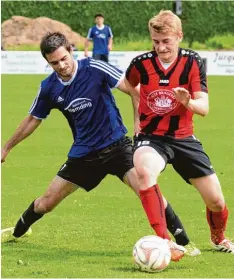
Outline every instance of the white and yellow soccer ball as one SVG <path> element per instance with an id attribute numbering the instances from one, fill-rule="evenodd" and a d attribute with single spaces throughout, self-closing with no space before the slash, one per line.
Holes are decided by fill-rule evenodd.
<path id="1" fill-rule="evenodd" d="M 145 236 L 138 240 L 134 246 L 133 251 L 133 257 L 136 264 L 139 267 L 140 271 L 151 272 L 151 273 L 156 272 L 160 272 L 164 270 L 169 264 L 171 259 L 171 253 L 170 249 L 168 245 L 168 241 L 159 237 L 154 235 L 149 235 L 151 236 Z"/>

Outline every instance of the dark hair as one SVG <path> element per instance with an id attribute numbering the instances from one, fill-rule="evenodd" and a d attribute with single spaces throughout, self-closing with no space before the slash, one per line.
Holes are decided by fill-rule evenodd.
<path id="1" fill-rule="evenodd" d="M 63 46 L 66 50 L 70 52 L 71 50 L 71 45 L 66 37 L 62 33 L 58 32 L 48 32 L 42 39 L 40 44 L 40 48 L 42 56 L 46 59 L 46 54 L 49 54 L 53 52 L 59 48 L 59 47 Z"/>
<path id="2" fill-rule="evenodd" d="M 97 13 L 97 15 L 96 13 L 94 17 L 96 20 L 96 17 L 100 17 L 104 18 L 104 15 L 101 13 Z"/>

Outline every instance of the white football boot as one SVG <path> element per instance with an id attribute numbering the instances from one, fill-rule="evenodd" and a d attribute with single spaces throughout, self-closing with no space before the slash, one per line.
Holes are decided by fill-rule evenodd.
<path id="1" fill-rule="evenodd" d="M 186 250 L 185 255 L 193 257 L 195 257 L 202 254 L 201 253 L 201 252 L 196 246 L 193 242 L 189 242 L 188 244 L 183 247 L 185 247 L 187 251 Z"/>
<path id="2" fill-rule="evenodd" d="M 212 239 L 211 241 L 211 245 L 215 250 L 227 253 L 234 254 L 234 244 L 231 240 L 225 239 L 218 244 L 213 243 Z"/>
<path id="3" fill-rule="evenodd" d="M 14 241 L 18 239 L 20 239 L 13 236 L 13 235 L 15 227 L 11 227 L 9 228 L 8 228 L 1 230 L 1 243 L 7 242 Z M 24 237 L 31 236 L 32 232 L 31 226 L 26 233 L 22 236 L 19 238 Z"/>

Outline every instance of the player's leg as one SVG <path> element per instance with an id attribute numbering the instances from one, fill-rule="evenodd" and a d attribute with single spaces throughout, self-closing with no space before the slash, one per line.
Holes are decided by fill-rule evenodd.
<path id="1" fill-rule="evenodd" d="M 220 184 L 208 156 L 204 151 L 202 145 L 198 140 L 193 137 L 190 137 L 186 139 L 173 142 L 173 149 L 175 153 L 175 159 L 173 162 L 173 166 L 175 169 L 182 177 L 187 183 L 193 184 L 195 188 L 199 191 L 207 207 L 207 220 L 209 224 L 211 233 L 211 238 L 214 244 L 220 244 L 223 240 L 228 249 L 222 249 L 229 252 L 234 250 L 234 244 L 224 238 L 224 233 L 228 216 L 228 211 L 226 207 Z"/>
<path id="2" fill-rule="evenodd" d="M 40 197 L 33 201 L 30 205 L 22 215 L 16 224 L 13 234 L 14 237 L 20 237 L 26 233 L 30 226 L 41 218 L 47 213 L 52 211 L 62 200 L 77 189 L 77 186 L 72 183 L 65 180 L 57 176 L 52 180 L 49 186 L 45 193 Z"/>
<path id="3" fill-rule="evenodd" d="M 158 152 L 148 144 L 151 142 L 144 140 L 146 141 L 137 141 L 135 145 L 136 147 L 133 157 L 133 161 L 135 168 L 136 173 L 135 177 L 138 177 L 139 183 L 138 182 L 139 188 L 137 191 L 142 202 L 142 204 L 150 223 L 156 234 L 163 238 L 170 239 L 169 235 L 167 231 L 164 207 L 163 202 L 162 196 L 159 189 L 158 185 L 155 183 L 159 174 L 164 168 L 166 164 L 164 160 Z M 122 173 L 122 178 L 127 171 L 126 161 L 127 163 L 130 161 L 132 166 L 132 150 L 131 141 L 129 138 L 125 138 L 118 147 L 113 153 L 112 158 L 109 162 L 110 173 L 119 177 Z M 129 178 L 133 171 L 128 174 Z M 130 181 L 131 184 L 134 181 Z M 122 171 L 125 170 L 125 173 Z"/>
<path id="4" fill-rule="evenodd" d="M 135 184 L 136 185 L 138 185 L 139 182 L 137 177 L 136 176 L 136 172 L 135 168 L 133 168 L 127 172 L 124 178 L 125 183 L 129 185 L 137 195 L 140 198 L 139 190 L 136 190 Z M 172 255 L 172 259 L 173 261 L 177 261 L 180 260 L 183 256 L 186 251 L 187 253 L 187 249 L 185 249 L 181 246 L 171 241 L 169 241 L 169 245 L 171 249 Z M 157 209 L 158 208 L 153 205 L 155 204 L 151 205 L 150 204 L 148 208 L 151 209 L 152 214 L 157 210 Z M 173 224 L 178 225 L 178 221 L 181 223 L 180 221 L 178 217 L 176 216 L 177 217 L 173 221 L 172 219 L 170 224 Z M 167 201 L 163 198 L 163 201 L 164 205 L 162 206 L 168 205 Z M 171 217 L 173 216 L 169 216 L 169 220 Z M 155 231 L 157 235 L 157 231 L 155 229 Z M 186 242 L 187 243 L 185 238 L 184 242 Z M 152 227 L 153 227 L 151 223 L 150 223 Z M 183 229 L 182 223 L 181 225 Z"/>
<path id="5" fill-rule="evenodd" d="M 11 230 L 6 230 L 2 231 L 2 242 L 12 240 L 12 232 L 15 237 L 20 237 L 27 233 L 27 229 L 29 229 L 31 225 L 41 218 L 42 218 L 45 213 L 50 212 L 54 208 L 66 197 L 75 191 L 78 187 L 78 185 L 87 191 L 89 191 L 96 187 L 105 176 L 106 172 L 98 167 L 101 164 L 90 161 L 86 162 L 81 159 L 77 158 L 69 159 L 63 164 L 54 180 L 52 181 L 44 195 L 32 202 L 28 209 L 24 212 L 22 216 L 18 221 L 15 228 L 8 228 Z M 87 175 L 87 173 L 92 173 L 92 175 Z"/>
<path id="6" fill-rule="evenodd" d="M 183 225 L 179 217 L 174 211 L 170 204 L 165 198 L 163 195 L 164 206 L 165 208 L 165 215 L 167 224 L 167 228 L 171 234 L 172 234 L 175 239 L 176 243 L 179 245 L 185 246 L 186 250 L 187 250 L 186 255 L 194 257 L 199 255 L 202 253 L 201 252 L 196 246 L 193 242 L 191 242 Z M 130 187 L 136 194 L 139 198 L 139 182 L 138 177 L 137 177 L 135 168 L 131 168 L 126 174 L 124 178 L 124 183 L 130 186 Z"/>
<path id="7" fill-rule="evenodd" d="M 234 243 L 227 239 L 226 239 L 224 234 L 226 229 L 226 226 L 228 218 L 228 212 L 223 195 L 219 181 L 215 173 L 210 175 L 194 179 L 190 179 L 190 181 L 200 193 L 206 205 L 206 214 L 208 223 L 210 228 L 211 236 L 211 243 L 213 247 L 217 250 L 234 254 Z"/>
<path id="8" fill-rule="evenodd" d="M 199 255 L 202 253 L 201 252 L 196 246 L 193 242 L 191 242 L 181 221 L 178 215 L 176 214 L 171 206 L 167 200 L 163 197 L 164 204 L 165 210 L 165 215 L 167 224 L 167 228 L 171 234 L 172 234 L 175 239 L 176 243 L 185 247 L 187 251 L 186 250 L 186 255 L 194 257 Z M 139 198 L 139 186 L 137 186 L 139 183 L 138 179 L 136 176 L 136 172 L 135 168 L 133 168 L 127 172 L 124 178 L 124 183 L 130 186 L 130 187 L 136 194 Z"/>
<path id="9" fill-rule="evenodd" d="M 163 195 L 163 200 L 165 211 L 165 215 L 167 224 L 167 228 L 172 235 L 173 235 L 175 239 L 177 244 L 184 246 L 188 244 L 190 241 L 185 229 L 179 217 L 174 211 L 172 207 L 168 201 L 166 200 L 164 196 Z M 126 174 L 124 178 L 124 180 L 125 184 L 129 185 L 131 189 L 135 192 L 138 197 L 140 198 L 140 194 L 139 193 L 140 189 L 140 185 L 138 177 L 135 168 L 131 168 Z M 190 243 L 191 245 L 192 247 L 192 243 Z"/>
<path id="10" fill-rule="evenodd" d="M 115 153 L 113 160 L 108 163 L 110 169 L 110 173 L 115 175 L 119 177 L 123 181 L 125 177 L 130 185 L 135 185 L 133 188 L 136 193 L 141 198 L 144 209 L 152 227 L 158 235 L 164 238 L 170 239 L 170 238 L 167 232 L 164 207 L 162 197 L 160 199 L 158 191 L 159 191 L 158 187 L 153 183 L 154 187 L 149 187 L 142 192 L 138 179 L 138 175 L 136 169 L 132 168 L 132 153 L 131 142 L 129 145 L 126 141 Z M 176 261 L 182 258 L 186 249 L 176 244 L 171 241 L 169 241 L 172 253 L 172 260 Z M 158 225 L 158 221 L 162 223 Z M 165 162 L 163 167 L 164 169 Z M 163 234 L 167 234 L 166 236 Z"/>
<path id="11" fill-rule="evenodd" d="M 187 251 L 186 250 L 186 255 L 194 257 L 199 255 L 202 253 L 201 252 L 196 246 L 193 242 L 191 242 L 180 219 L 171 206 L 167 201 L 164 202 L 165 208 L 165 214 L 167 223 L 167 227 L 170 232 L 174 237 L 176 241 L 176 243 L 185 247 Z"/>
<path id="12" fill-rule="evenodd" d="M 53 210 L 62 200 L 77 189 L 77 186 L 57 176 L 56 176 L 51 183 L 48 188 L 44 195 L 34 200 L 24 212 L 17 222 L 15 227 L 8 228 L 1 231 L 1 242 L 5 242 L 10 241 L 23 236 L 29 236 L 32 232 L 30 226 L 37 221 L 42 218 L 44 214 L 49 212 Z"/>
<path id="13" fill-rule="evenodd" d="M 159 175 L 166 165 L 164 160 L 161 156 L 155 149 L 150 146 L 140 146 L 134 153 L 133 160 L 139 180 L 140 186 L 140 197 L 141 201 L 150 223 L 152 227 L 155 231 L 157 235 L 163 238 L 170 239 L 170 238 L 167 232 L 167 228 L 166 223 L 164 206 L 162 196 L 158 185 L 157 184 L 157 179 Z"/>

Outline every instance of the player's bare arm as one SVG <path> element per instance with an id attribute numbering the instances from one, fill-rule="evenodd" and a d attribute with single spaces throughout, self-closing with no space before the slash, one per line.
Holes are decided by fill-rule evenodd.
<path id="1" fill-rule="evenodd" d="M 84 56 L 87 57 L 88 57 L 88 50 L 89 44 L 89 40 L 86 38 L 84 45 Z"/>
<path id="2" fill-rule="evenodd" d="M 184 89 L 186 88 L 176 87 L 178 88 L 174 88 L 173 91 L 175 95 L 176 100 L 182 104 L 188 109 L 194 113 L 202 116 L 206 116 L 208 114 L 209 110 L 209 105 L 208 94 L 204 92 L 198 91 L 199 92 L 194 92 L 194 99 L 191 99 L 191 96 L 188 90 Z"/>
<path id="3" fill-rule="evenodd" d="M 26 138 L 35 131 L 35 129 L 39 126 L 42 121 L 42 120 L 34 118 L 32 115 L 28 115 L 21 123 L 12 136 L 6 143 L 2 149 L 1 152 L 1 162 L 4 162 L 7 156 L 11 149 Z"/>
<path id="4" fill-rule="evenodd" d="M 108 50 L 111 51 L 112 50 L 113 40 L 112 38 L 109 38 L 108 46 Z"/>
<path id="5" fill-rule="evenodd" d="M 135 87 L 134 87 L 130 84 L 126 78 L 124 78 L 123 83 L 123 84 L 126 89 L 128 93 L 131 97 L 132 101 L 134 116 L 134 134 L 137 135 L 140 131 L 140 122 L 138 110 L 140 97 L 140 84 L 139 84 Z"/>

